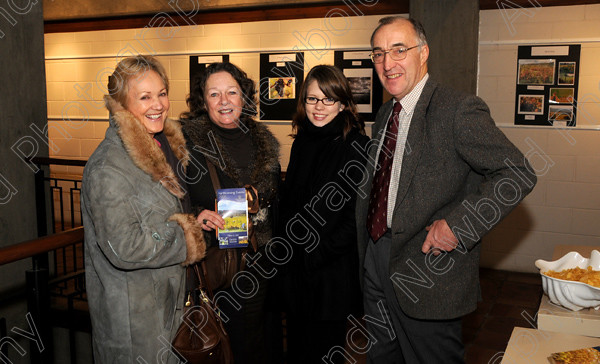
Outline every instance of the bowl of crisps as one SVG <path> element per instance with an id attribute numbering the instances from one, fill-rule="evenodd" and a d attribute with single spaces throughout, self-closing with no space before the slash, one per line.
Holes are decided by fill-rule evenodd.
<path id="1" fill-rule="evenodd" d="M 570 252 L 559 259 L 555 261 L 536 260 L 535 264 L 540 270 L 544 292 L 549 296 L 550 301 L 554 303 L 575 311 L 592 307 L 597 310 L 600 309 L 600 252 L 597 250 L 593 250 L 589 259 L 582 256 L 576 252 Z"/>

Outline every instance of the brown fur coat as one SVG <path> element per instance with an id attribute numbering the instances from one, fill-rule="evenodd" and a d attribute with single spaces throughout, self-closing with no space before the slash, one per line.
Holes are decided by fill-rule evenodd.
<path id="1" fill-rule="evenodd" d="M 279 143 L 266 126 L 247 117 L 242 117 L 241 121 L 251 137 L 254 157 L 251 164 L 243 167 L 237 166 L 230 154 L 214 131 L 215 125 L 205 116 L 194 120 L 183 120 L 183 131 L 188 141 L 188 147 L 194 160 L 202 166 L 190 165 L 190 168 L 206 169 L 206 160 L 210 160 L 217 168 L 222 188 L 243 187 L 240 177 L 242 168 L 249 169 L 251 184 L 257 189 L 260 202 L 260 211 L 256 214 L 251 214 L 257 236 L 258 244 L 264 246 L 272 236 L 272 226 L 275 218 L 273 205 L 276 204 L 280 177 L 279 152 Z M 214 209 L 215 192 L 207 172 L 206 177 L 189 186 L 192 206 L 196 211 L 206 208 Z M 199 172 L 191 172 L 192 176 Z"/>

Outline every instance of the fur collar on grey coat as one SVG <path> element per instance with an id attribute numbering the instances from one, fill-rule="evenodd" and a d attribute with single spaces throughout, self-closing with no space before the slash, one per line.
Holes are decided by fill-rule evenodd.
<path id="1" fill-rule="evenodd" d="M 107 108 L 112 115 L 110 123 L 115 126 L 126 150 L 135 165 L 150 176 L 154 182 L 158 182 L 173 195 L 180 199 L 185 195 L 186 191 L 180 184 L 178 178 L 166 159 L 164 153 L 139 121 L 117 101 L 109 95 L 105 95 L 104 99 Z M 169 220 L 177 221 L 184 230 L 187 248 L 187 259 L 181 264 L 186 265 L 197 262 L 203 258 L 206 248 L 201 227 L 196 221 L 195 217 L 190 214 L 177 213 L 171 216 Z M 182 131 L 180 123 L 171 119 L 167 118 L 164 124 L 163 132 L 175 156 L 185 169 L 189 162 L 189 154 Z"/>
<path id="2" fill-rule="evenodd" d="M 152 177 L 153 181 L 161 183 L 168 191 L 179 198 L 182 198 L 185 192 L 180 186 L 176 176 L 166 159 L 161 149 L 145 129 L 143 125 L 128 111 L 124 109 L 122 105 L 111 97 L 107 95 L 104 97 L 107 108 L 113 116 L 110 123 L 114 123 L 126 149 L 136 166 Z M 164 124 L 163 134 L 167 137 L 172 150 L 176 157 L 183 165 L 186 169 L 189 161 L 189 154 L 185 146 L 185 141 L 180 126 L 177 122 L 167 118 Z"/>

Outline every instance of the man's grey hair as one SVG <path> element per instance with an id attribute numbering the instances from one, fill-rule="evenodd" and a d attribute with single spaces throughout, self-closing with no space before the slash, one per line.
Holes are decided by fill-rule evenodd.
<path id="1" fill-rule="evenodd" d="M 408 21 L 413 27 L 417 36 L 418 44 L 420 47 L 428 44 L 426 36 L 425 31 L 421 23 L 417 20 L 413 18 L 406 18 L 402 16 L 388 16 L 390 17 L 385 17 L 379 20 L 379 24 L 378 25 L 373 32 L 370 40 L 371 48 L 374 44 L 374 37 L 377 32 L 381 27 L 394 23 L 401 21 Z"/>

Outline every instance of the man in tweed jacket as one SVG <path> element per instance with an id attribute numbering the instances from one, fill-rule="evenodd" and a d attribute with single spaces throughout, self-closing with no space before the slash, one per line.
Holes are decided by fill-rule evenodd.
<path id="1" fill-rule="evenodd" d="M 364 292 L 365 317 L 372 345 L 368 353 L 368 363 L 462 363 L 464 353 L 461 330 L 461 317 L 475 310 L 481 295 L 478 275 L 481 238 L 515 207 L 534 188 L 536 177 L 523 154 L 510 142 L 496 126 L 485 103 L 478 97 L 461 93 L 439 85 L 429 78 L 427 67 L 429 50 L 423 28 L 417 21 L 400 17 L 383 18 L 371 37 L 372 57 L 380 81 L 393 98 L 379 109 L 372 131 L 373 140 L 369 150 L 370 159 L 357 204 L 357 223 Z M 371 203 L 373 177 L 378 161 L 387 124 L 395 102 L 400 102 L 399 124 L 391 169 L 390 182 L 385 209 L 387 229 L 382 237 L 373 242 L 372 226 L 367 226 L 367 216 L 378 208 Z"/>

